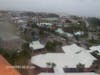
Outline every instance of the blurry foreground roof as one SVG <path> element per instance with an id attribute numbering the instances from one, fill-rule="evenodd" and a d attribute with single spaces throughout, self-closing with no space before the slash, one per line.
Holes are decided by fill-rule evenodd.
<path id="1" fill-rule="evenodd" d="M 8 63 L 4 57 L 0 55 L 0 75 L 21 75 L 16 69 L 12 68 L 9 67 L 12 66 Z"/>

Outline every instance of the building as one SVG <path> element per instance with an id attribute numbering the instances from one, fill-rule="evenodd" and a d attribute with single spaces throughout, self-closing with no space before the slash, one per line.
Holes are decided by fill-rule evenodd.
<path id="1" fill-rule="evenodd" d="M 73 59 L 75 62 L 74 62 L 75 64 L 76 60 L 78 60 L 78 62 L 84 64 L 86 68 L 90 67 L 94 61 L 95 60 L 97 59 L 91 55 L 88 51 L 88 50 L 85 49 L 76 45 L 77 44 L 73 44 L 69 46 L 63 46 L 62 48 L 66 55 L 74 58 Z"/>
<path id="2" fill-rule="evenodd" d="M 67 73 L 63 75 L 100 75 L 92 72 L 88 72 L 90 73 Z M 41 73 L 39 74 L 37 75 L 59 75 L 61 74 L 49 73 Z"/>
<path id="3" fill-rule="evenodd" d="M 64 32 L 62 28 L 59 28 L 55 30 L 55 32 L 63 36 L 68 37 L 73 37 L 73 34 L 66 32 Z"/>
<path id="4" fill-rule="evenodd" d="M 0 75 L 22 75 L 8 63 L 3 56 L 0 55 Z M 11 69 L 11 67 L 12 67 L 12 68 Z"/>
<path id="5" fill-rule="evenodd" d="M 37 23 L 37 26 L 43 28 L 51 28 L 53 24 L 52 23 L 48 23 L 44 22 L 45 23 Z"/>
<path id="6" fill-rule="evenodd" d="M 100 55 L 100 45 L 96 46 L 92 46 L 88 49 L 90 49 L 90 53 L 91 52 L 97 51 L 97 55 Z"/>
<path id="7" fill-rule="evenodd" d="M 38 75 L 72 75 L 70 74 L 75 75 L 99 75 L 94 73 L 89 72 L 91 73 L 84 73 L 80 72 L 82 73 L 77 73 L 76 71 L 73 73 L 69 72 L 71 73 L 66 73 L 64 70 L 65 66 L 66 67 L 69 69 L 73 68 L 77 69 L 77 65 L 80 63 L 84 65 L 84 68 L 90 68 L 94 61 L 95 60 L 97 59 L 94 57 L 85 49 L 76 45 L 77 44 L 71 44 L 73 45 L 63 46 L 62 48 L 64 52 L 65 53 L 50 53 L 42 54 L 35 56 L 34 55 L 31 59 L 31 63 L 39 66 L 40 67 L 45 68 L 47 67 L 48 69 L 48 65 L 47 63 L 51 64 L 49 63 L 54 63 L 55 65 L 54 69 L 54 73 L 41 73 Z"/>
<path id="8" fill-rule="evenodd" d="M 90 49 L 91 52 L 96 51 L 100 52 L 100 45 L 96 46 L 91 46 Z"/>
<path id="9" fill-rule="evenodd" d="M 45 46 L 46 45 L 41 44 L 40 41 L 31 41 L 33 42 L 29 44 L 29 47 L 32 48 L 33 51 L 35 51 L 43 49 Z"/>
<path id="10" fill-rule="evenodd" d="M 84 32 L 80 31 L 76 32 L 74 32 L 74 35 L 79 36 L 80 36 L 84 35 Z"/>
<path id="11" fill-rule="evenodd" d="M 41 22 L 45 22 L 56 23 L 59 21 L 59 18 L 53 17 L 48 17 L 44 18 L 41 18 Z"/>

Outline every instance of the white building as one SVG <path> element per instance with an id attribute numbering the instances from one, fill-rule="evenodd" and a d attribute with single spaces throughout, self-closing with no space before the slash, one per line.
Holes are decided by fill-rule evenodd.
<path id="1" fill-rule="evenodd" d="M 43 22 L 45 23 L 37 23 L 37 26 L 41 27 L 50 28 L 51 28 L 53 24 L 51 23 L 47 23 Z"/>
<path id="2" fill-rule="evenodd" d="M 64 75 L 100 75 L 92 72 L 88 72 L 88 73 L 65 73 Z M 37 75 L 58 75 L 58 74 L 55 74 L 55 73 L 41 73 Z M 60 75 L 60 74 L 59 75 Z"/>
<path id="3" fill-rule="evenodd" d="M 61 29 L 63 28 L 59 28 L 56 30 L 54 31 L 60 34 L 64 34 L 65 32 Z"/>
<path id="4" fill-rule="evenodd" d="M 72 37 L 74 36 L 70 33 L 65 32 L 61 29 L 63 28 L 57 28 L 59 29 L 55 30 L 55 32 L 61 35 L 63 35 L 68 37 Z"/>
<path id="5" fill-rule="evenodd" d="M 46 47 L 38 41 L 31 41 L 33 42 L 29 44 L 29 47 L 33 49 L 34 50 L 44 49 L 42 48 Z"/>
<path id="6" fill-rule="evenodd" d="M 100 55 L 100 45 L 96 46 L 94 46 L 90 47 L 90 52 L 98 51 L 97 55 Z"/>
<path id="7" fill-rule="evenodd" d="M 80 31 L 76 32 L 73 34 L 80 36 L 84 34 L 84 32 Z"/>
<path id="8" fill-rule="evenodd" d="M 73 57 L 72 61 L 73 60 L 76 61 L 72 63 L 75 63 L 77 61 L 80 63 L 84 64 L 86 68 L 87 67 L 90 67 L 92 64 L 94 60 L 95 60 L 97 59 L 93 57 L 88 51 L 88 50 L 85 49 L 76 45 L 77 44 L 73 44 L 69 46 L 63 46 L 62 48 L 66 55 L 67 56 Z"/>
<path id="9" fill-rule="evenodd" d="M 72 44 L 74 45 L 66 46 L 62 47 L 62 49 L 63 49 L 65 53 L 51 53 L 43 54 L 32 57 L 32 61 L 31 62 L 36 64 L 37 65 L 41 67 L 47 67 L 47 63 L 46 65 L 47 62 L 51 62 L 55 63 L 58 67 L 62 67 L 61 68 L 66 66 L 70 68 L 76 68 L 76 65 L 80 63 L 84 64 L 86 68 L 87 67 L 90 67 L 92 64 L 94 60 L 96 60 L 88 51 L 83 48 L 76 46 L 78 45 Z M 42 60 L 41 61 L 41 62 L 38 61 Z"/>
<path id="10" fill-rule="evenodd" d="M 40 75 L 98 75 L 94 73 L 80 73 L 82 74 L 78 73 L 68 73 L 66 74 L 63 70 L 63 68 L 67 66 L 69 68 L 76 68 L 76 66 L 80 63 L 85 65 L 85 68 L 89 68 L 92 64 L 95 59 L 96 61 L 96 58 L 95 58 L 85 49 L 81 47 L 79 47 L 75 44 L 72 45 L 64 46 L 61 48 L 63 49 L 65 53 L 52 53 L 42 54 L 35 56 L 34 55 L 31 59 L 31 63 L 32 63 L 39 66 L 44 68 L 49 66 L 46 64 L 49 63 L 55 63 L 56 65 L 54 69 L 55 74 L 54 72 L 54 74 L 52 73 L 45 73 L 41 74 L 43 73 L 39 74 Z"/>

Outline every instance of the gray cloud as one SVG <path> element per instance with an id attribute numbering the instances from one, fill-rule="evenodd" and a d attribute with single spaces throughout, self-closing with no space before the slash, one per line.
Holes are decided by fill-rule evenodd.
<path id="1" fill-rule="evenodd" d="M 16 10 L 28 10 L 35 11 L 50 12 L 62 12 L 70 14 L 73 14 L 87 16 L 100 16 L 100 0 L 0 0 L 0 9 Z"/>

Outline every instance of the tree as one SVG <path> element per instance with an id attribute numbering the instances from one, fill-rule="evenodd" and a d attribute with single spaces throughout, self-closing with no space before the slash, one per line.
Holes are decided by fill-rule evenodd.
<path id="1" fill-rule="evenodd" d="M 95 26 L 99 26 L 98 25 L 100 26 L 100 19 L 99 19 L 95 17 L 90 17 L 87 19 L 89 22 L 89 23 Z"/>
<path id="2" fill-rule="evenodd" d="M 55 63 L 52 63 L 52 68 L 53 68 L 57 65 Z"/>
<path id="3" fill-rule="evenodd" d="M 53 63 L 48 62 L 46 63 L 49 68 L 54 68 L 56 65 L 57 64 Z"/>
<path id="4" fill-rule="evenodd" d="M 53 42 L 55 47 L 58 45 L 60 45 L 61 47 L 62 43 L 62 42 L 54 40 Z"/>
<path id="5" fill-rule="evenodd" d="M 19 15 L 21 16 L 27 16 L 32 17 L 36 15 L 36 13 L 32 12 L 24 12 Z"/>
<path id="6" fill-rule="evenodd" d="M 93 51 L 91 54 L 98 59 L 100 59 L 100 55 L 97 54 L 100 53 L 96 50 L 97 51 Z"/>
<path id="7" fill-rule="evenodd" d="M 48 65 L 46 66 L 50 68 L 51 67 L 51 63 L 49 62 L 45 63 Z"/>
<path id="8" fill-rule="evenodd" d="M 50 17 L 59 17 L 59 15 L 52 13 L 51 13 L 46 16 Z"/>
<path id="9" fill-rule="evenodd" d="M 2 48 L 0 48 L 0 54 L 4 55 L 5 53 L 4 49 Z"/>
<path id="10" fill-rule="evenodd" d="M 30 58 L 31 56 L 31 51 L 29 47 L 29 43 L 24 43 L 22 46 L 22 50 L 21 54 Z"/>
<path id="11" fill-rule="evenodd" d="M 45 31 L 41 30 L 40 29 L 39 34 L 42 38 L 43 37 L 45 33 L 43 32 Z"/>
<path id="12" fill-rule="evenodd" d="M 85 65 L 80 63 L 78 64 L 77 65 L 77 70 L 78 68 L 80 72 L 81 71 L 85 68 Z"/>
<path id="13" fill-rule="evenodd" d="M 77 68 L 84 68 L 86 66 L 83 64 L 79 63 L 77 66 Z"/>
<path id="14" fill-rule="evenodd" d="M 17 50 L 5 50 L 3 48 L 1 54 L 5 57 L 8 62 L 13 65 L 15 64 L 16 58 L 18 55 Z"/>
<path id="15" fill-rule="evenodd" d="M 34 21 L 32 24 L 32 28 L 37 27 L 37 25 Z"/>
<path id="16" fill-rule="evenodd" d="M 28 20 L 27 25 L 27 26 L 32 28 L 37 27 L 37 24 L 31 20 Z"/>
<path id="17" fill-rule="evenodd" d="M 56 48 L 55 44 L 52 42 L 48 41 L 45 47 L 47 50 L 47 51 L 54 52 L 55 52 L 55 48 Z"/>

